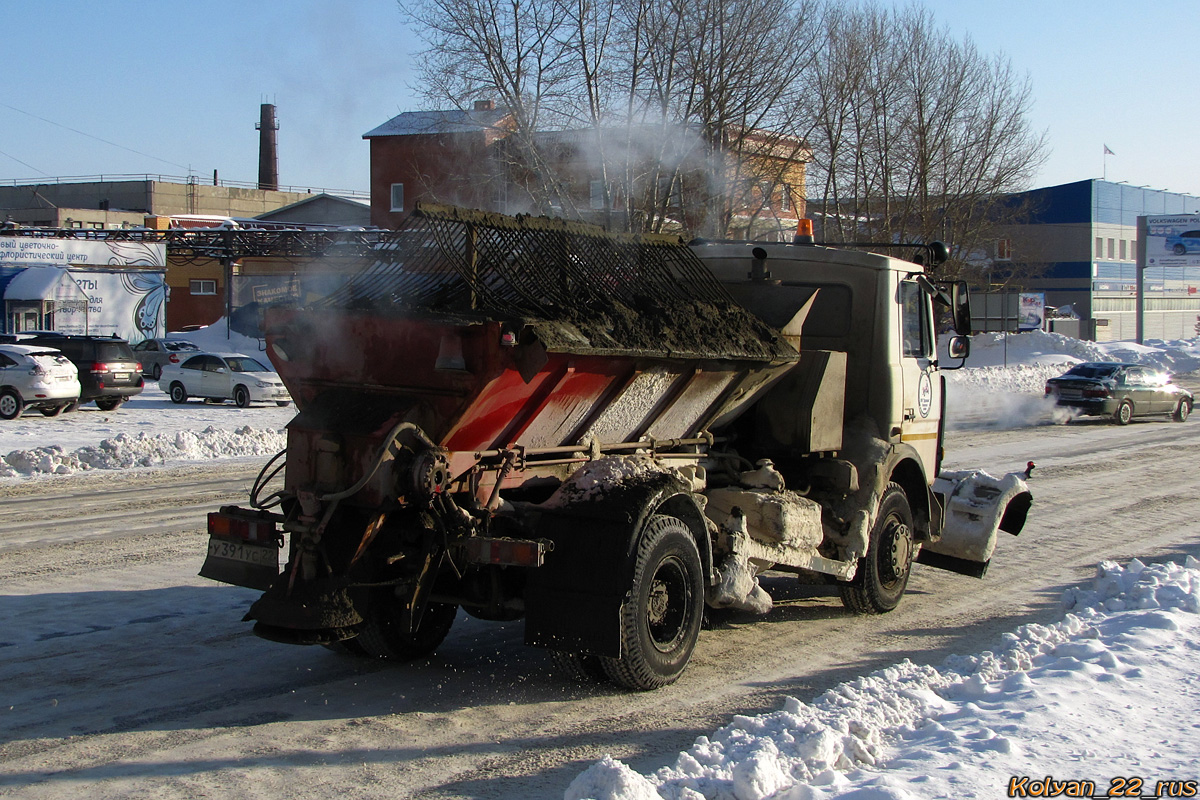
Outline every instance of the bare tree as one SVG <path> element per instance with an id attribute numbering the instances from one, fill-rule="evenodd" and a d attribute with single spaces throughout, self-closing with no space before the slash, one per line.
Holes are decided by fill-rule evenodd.
<path id="1" fill-rule="evenodd" d="M 808 101 L 815 158 L 810 183 L 822 188 L 823 236 L 827 240 L 872 238 L 895 241 L 942 239 L 953 244 L 953 259 L 944 272 L 956 273 L 997 234 L 998 229 L 1015 221 L 1002 201 L 1004 194 L 1023 188 L 1047 155 L 1045 137 L 1030 130 L 1028 116 L 1032 96 L 1028 80 L 1017 75 L 1006 58 L 983 56 L 969 39 L 957 41 L 936 25 L 930 12 L 916 5 L 894 11 L 870 5 L 830 11 L 827 18 L 823 48 Z"/>

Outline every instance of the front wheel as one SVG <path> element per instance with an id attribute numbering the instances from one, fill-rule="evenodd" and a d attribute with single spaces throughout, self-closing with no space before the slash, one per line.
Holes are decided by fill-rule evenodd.
<path id="1" fill-rule="evenodd" d="M 116 397 L 114 398 L 99 398 L 95 401 L 98 408 L 103 411 L 113 411 L 122 405 L 125 399 L 120 397 Z"/>
<path id="2" fill-rule="evenodd" d="M 246 387 L 241 385 L 235 387 L 233 395 L 233 399 L 236 405 L 240 408 L 245 408 L 249 407 L 251 402 L 250 395 Z"/>
<path id="3" fill-rule="evenodd" d="M 1181 244 L 1176 244 L 1173 248 L 1173 254 L 1179 256 L 1185 255 L 1187 251 L 1185 246 Z"/>
<path id="4" fill-rule="evenodd" d="M 179 382 L 171 383 L 170 390 L 170 398 L 173 403 L 178 404 L 182 404 L 186 402 L 188 398 L 187 392 L 184 386 Z"/>
<path id="5" fill-rule="evenodd" d="M 24 409 L 24 402 L 18 393 L 12 389 L 6 389 L 0 395 L 0 418 L 7 420 L 18 418 Z"/>
<path id="6" fill-rule="evenodd" d="M 1128 400 L 1122 400 L 1115 412 L 1113 418 L 1116 423 L 1120 425 L 1129 425 L 1133 416 L 1133 404 Z"/>
<path id="7" fill-rule="evenodd" d="M 674 516 L 656 515 L 650 519 L 640 538 L 633 576 L 631 598 L 622 606 L 621 657 L 616 659 L 605 657 L 601 661 L 604 671 L 613 682 L 630 689 L 649 690 L 670 684 L 678 678 L 688 663 L 697 641 L 703 615 L 704 595 L 703 571 L 696 542 L 687 526 Z"/>
<path id="8" fill-rule="evenodd" d="M 906 588 L 915 551 L 913 516 L 907 497 L 902 487 L 889 482 L 879 503 L 878 513 L 870 535 L 867 555 L 859 560 L 856 575 L 850 582 L 840 584 L 840 592 L 844 605 L 853 612 L 863 614 L 881 614 L 896 608 Z"/>
<path id="9" fill-rule="evenodd" d="M 1190 415 L 1191 405 L 1186 399 L 1180 399 L 1172 415 L 1172 419 L 1176 422 L 1185 422 Z"/>

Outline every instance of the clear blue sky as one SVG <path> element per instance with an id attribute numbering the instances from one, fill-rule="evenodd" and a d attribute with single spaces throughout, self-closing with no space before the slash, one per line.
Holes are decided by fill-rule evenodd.
<path id="1" fill-rule="evenodd" d="M 143 0 L 11 2 L 4 3 L 4 90 L 0 97 L 0 179 L 126 174 L 196 175 L 251 182 L 257 178 L 259 104 L 272 101 L 278 106 L 280 179 L 283 185 L 364 190 L 368 187 L 368 145 L 360 136 L 401 111 L 416 108 L 409 87 L 416 41 L 406 30 L 393 0 L 208 0 L 187 4 Z M 969 35 L 985 53 L 1002 53 L 1031 78 L 1035 100 L 1031 122 L 1048 135 L 1053 154 L 1032 183 L 1036 187 L 1102 176 L 1104 144 L 1116 154 L 1107 158 L 1107 179 L 1200 195 L 1200 162 L 1195 151 L 1200 123 L 1200 106 L 1191 99 L 1191 34 L 1200 6 L 1195 0 L 1147 0 L 1140 4 L 1107 0 L 927 0 L 926 4 L 956 35 Z"/>

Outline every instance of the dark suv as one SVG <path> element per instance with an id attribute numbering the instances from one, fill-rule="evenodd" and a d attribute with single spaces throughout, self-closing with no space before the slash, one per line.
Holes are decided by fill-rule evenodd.
<path id="1" fill-rule="evenodd" d="M 140 366 L 127 341 L 113 337 L 87 336 L 78 335 L 52 336 L 46 335 L 24 340 L 22 344 L 36 344 L 56 348 L 75 364 L 78 370 L 81 389 L 79 405 L 94 400 L 101 410 L 110 411 L 120 406 L 127 398 L 141 393 L 144 385 Z"/>

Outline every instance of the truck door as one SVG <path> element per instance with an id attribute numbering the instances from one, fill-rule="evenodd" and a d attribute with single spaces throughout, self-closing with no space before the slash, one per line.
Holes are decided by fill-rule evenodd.
<path id="1" fill-rule="evenodd" d="M 936 363 L 932 300 L 915 281 L 905 280 L 900 282 L 901 371 L 903 376 L 903 392 L 901 440 L 915 448 L 921 458 L 927 474 L 936 474 L 938 437 L 942 404 L 942 386 Z"/>

